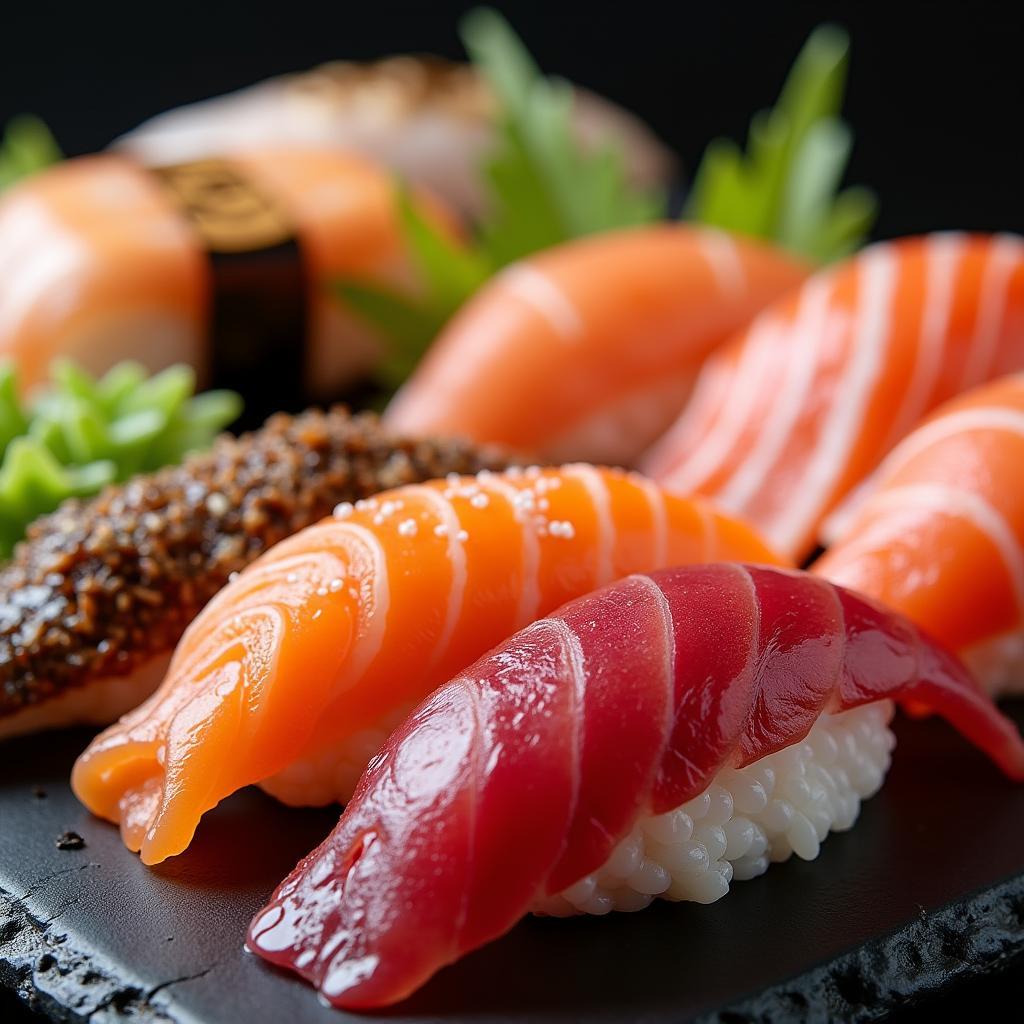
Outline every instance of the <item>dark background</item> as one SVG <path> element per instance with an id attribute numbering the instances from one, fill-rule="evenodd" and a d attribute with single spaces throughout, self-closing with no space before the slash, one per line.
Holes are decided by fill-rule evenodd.
<path id="1" fill-rule="evenodd" d="M 850 180 L 876 187 L 883 204 L 877 234 L 884 237 L 936 228 L 1024 229 L 1024 148 L 1020 140 L 1024 94 L 1021 37 L 1012 4 L 866 3 L 857 4 L 622 0 L 615 2 L 497 3 L 522 33 L 542 66 L 606 93 L 646 117 L 692 169 L 708 139 L 719 133 L 743 138 L 750 113 L 774 100 L 786 69 L 811 28 L 825 19 L 845 24 L 854 42 L 847 114 L 857 133 Z M 337 57 L 371 58 L 393 52 L 424 51 L 459 57 L 456 18 L 472 4 L 433 0 L 336 0 L 332 3 L 281 0 L 276 3 L 137 3 L 123 8 L 94 2 L 75 5 L 13 0 L 0 13 L 0 120 L 25 109 L 44 116 L 69 154 L 90 151 L 161 109 L 247 84 L 259 78 Z"/>
<path id="2" fill-rule="evenodd" d="M 846 112 L 857 133 L 849 180 L 875 187 L 881 199 L 879 238 L 945 227 L 1024 231 L 1024 65 L 1018 21 L 1007 4 L 945 4 L 701 3 L 636 0 L 607 4 L 551 1 L 547 3 L 500 3 L 544 69 L 564 75 L 612 97 L 646 118 L 692 170 L 708 140 L 719 133 L 743 138 L 750 114 L 774 100 L 786 70 L 812 26 L 829 19 L 846 26 L 853 38 L 853 60 Z M 440 1 L 399 3 L 394 0 L 209 4 L 54 4 L 17 0 L 0 11 L 0 121 L 27 110 L 45 118 L 68 154 L 88 153 L 162 109 L 336 57 L 371 58 L 397 52 L 424 51 L 460 57 L 457 16 L 473 4 Z M 1024 989 L 1024 971 L 1017 969 L 997 984 L 974 985 L 942 1007 L 953 1012 Z M 9 996 L 0 991 L 0 1021 L 14 1020 L 17 1013 Z M 934 1019 L 930 1008 L 904 1019 Z"/>

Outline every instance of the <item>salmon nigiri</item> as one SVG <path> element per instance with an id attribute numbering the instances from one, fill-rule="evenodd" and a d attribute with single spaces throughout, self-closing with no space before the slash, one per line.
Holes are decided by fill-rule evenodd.
<path id="1" fill-rule="evenodd" d="M 700 502 L 667 497 L 643 477 L 574 465 L 560 470 L 506 471 L 401 488 L 338 510 L 338 514 L 276 546 L 219 593 L 192 624 L 175 653 L 167 677 L 155 696 L 100 736 L 79 759 L 72 776 L 76 794 L 96 814 L 120 823 L 125 842 L 151 864 L 186 849 L 202 814 L 241 786 L 257 782 L 285 802 L 317 804 L 347 798 L 364 767 L 397 721 L 426 693 L 532 619 L 570 599 L 631 572 L 721 558 L 777 560 L 749 529 Z"/>
<path id="2" fill-rule="evenodd" d="M 0 355 L 14 358 L 26 388 L 42 380 L 53 357 L 67 356 L 97 374 L 125 358 L 141 361 L 154 371 L 180 361 L 194 366 L 205 379 L 217 374 L 230 385 L 267 381 L 267 359 L 276 359 L 274 385 L 279 395 L 293 373 L 311 398 L 333 397 L 374 359 L 379 339 L 325 287 L 337 275 L 409 289 L 415 279 L 397 220 L 394 183 L 386 172 L 350 154 L 307 147 L 303 149 L 247 149 L 226 159 L 152 172 L 121 156 L 107 155 L 68 160 L 20 183 L 0 198 Z"/>
<path id="3" fill-rule="evenodd" d="M 937 234 L 872 246 L 836 268 L 816 274 L 798 292 L 758 316 L 736 342 L 707 362 L 686 413 L 644 459 L 643 467 L 665 487 L 679 493 L 702 493 L 755 523 L 779 549 L 798 557 L 811 551 L 822 519 L 928 411 L 967 388 L 1024 367 L 1024 244 L 1016 237 Z"/>
<path id="4" fill-rule="evenodd" d="M 644 909 L 655 897 L 710 903 L 727 894 L 732 880 L 751 879 L 792 854 L 811 860 L 830 831 L 852 827 L 862 801 L 881 787 L 895 740 L 888 728 L 893 701 L 911 701 L 942 714 L 1014 779 L 1024 780 L 1024 744 L 961 665 L 900 616 L 809 574 L 740 565 L 711 565 L 636 575 L 567 605 L 516 635 L 430 696 L 399 728 L 367 771 L 334 832 L 291 873 L 250 926 L 248 946 L 264 958 L 303 974 L 335 1006 L 366 1009 L 404 999 L 440 968 L 506 932 L 529 911 L 558 915 Z"/>
<path id="5" fill-rule="evenodd" d="M 1024 689 L 1024 449 L 1024 375 L 1015 375 L 977 389 L 948 403 L 905 439 L 884 459 L 835 543 L 813 568 L 829 579 L 868 594 L 903 613 L 960 653 L 990 692 Z"/>
<path id="6" fill-rule="evenodd" d="M 504 443 L 552 460 L 583 459 L 629 465 L 675 418 L 684 404 L 702 359 L 764 306 L 801 282 L 808 271 L 778 249 L 716 231 L 677 224 L 611 232 L 560 246 L 512 265 L 484 288 L 456 315 L 385 413 L 388 425 L 413 433 L 445 433 Z"/>

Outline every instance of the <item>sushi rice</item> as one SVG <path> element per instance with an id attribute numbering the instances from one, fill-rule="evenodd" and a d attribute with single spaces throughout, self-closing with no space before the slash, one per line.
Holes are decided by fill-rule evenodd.
<path id="1" fill-rule="evenodd" d="M 578 914 L 603 915 L 613 910 L 638 912 L 658 898 L 709 904 L 728 894 L 732 880 L 749 880 L 764 874 L 770 863 L 786 861 L 792 854 L 813 861 L 829 831 L 846 831 L 857 821 L 861 801 L 874 795 L 882 785 L 896 740 L 889 726 L 893 713 L 892 701 L 880 701 L 837 714 L 822 715 L 803 741 L 769 755 L 741 769 L 724 769 L 699 796 L 670 812 L 641 818 L 601 867 L 560 893 L 544 898 L 532 907 L 535 914 L 563 917 Z"/>

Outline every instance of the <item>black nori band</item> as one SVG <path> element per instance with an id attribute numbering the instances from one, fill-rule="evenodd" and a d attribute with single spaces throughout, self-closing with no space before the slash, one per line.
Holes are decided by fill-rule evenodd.
<path id="1" fill-rule="evenodd" d="M 211 253 L 212 306 L 210 323 L 211 369 L 213 386 L 230 387 L 244 395 L 246 415 L 242 426 L 253 426 L 275 411 L 296 411 L 306 405 L 304 380 L 308 331 L 308 287 L 299 243 L 294 239 L 272 247 L 240 253 Z"/>
<path id="2" fill-rule="evenodd" d="M 310 287 L 300 242 L 286 213 L 268 196 L 262 193 L 237 166 L 227 160 L 205 160 L 153 170 L 194 228 L 210 260 L 209 368 L 212 385 L 240 390 L 246 401 L 245 425 L 260 423 L 265 416 L 277 410 L 297 410 L 305 404 Z"/>

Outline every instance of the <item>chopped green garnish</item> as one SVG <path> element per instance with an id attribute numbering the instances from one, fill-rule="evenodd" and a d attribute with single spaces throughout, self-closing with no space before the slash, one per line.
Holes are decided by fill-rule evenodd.
<path id="1" fill-rule="evenodd" d="M 775 242 L 819 264 L 843 257 L 862 245 L 876 216 L 876 202 L 872 193 L 859 187 L 838 191 L 850 154 L 853 133 L 839 118 L 848 68 L 850 40 L 840 28 L 826 25 L 814 30 L 797 57 L 774 108 L 758 113 L 751 122 L 746 155 L 731 140 L 719 139 L 710 144 L 696 174 L 686 213 L 693 220 Z"/>
<path id="2" fill-rule="evenodd" d="M 27 403 L 18 398 L 16 373 L 9 364 L 0 364 L 0 557 L 7 557 L 32 520 L 55 509 L 67 497 L 93 495 L 106 485 L 180 461 L 190 452 L 207 448 L 218 433 L 241 413 L 241 397 L 230 391 L 211 391 L 194 397 L 195 377 L 188 367 L 176 366 L 150 377 L 138 363 L 121 363 L 98 380 L 64 359 L 53 365 L 49 386 Z"/>
<path id="3" fill-rule="evenodd" d="M 0 138 L 0 192 L 20 179 L 63 159 L 62 154 L 47 126 L 39 118 L 29 115 L 22 115 L 11 120 Z"/>

